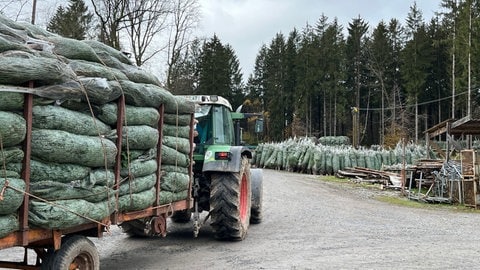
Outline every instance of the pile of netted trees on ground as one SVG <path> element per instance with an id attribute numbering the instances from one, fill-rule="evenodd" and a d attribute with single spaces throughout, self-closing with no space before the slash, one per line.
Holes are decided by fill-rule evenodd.
<path id="1" fill-rule="evenodd" d="M 414 164 L 416 160 L 425 158 L 427 151 L 426 147 L 409 143 L 404 146 L 400 143 L 393 149 L 385 149 L 379 146 L 375 146 L 368 148 L 355 148 L 350 145 L 347 137 L 325 137 L 318 140 L 310 138 L 294 138 L 278 143 L 264 143 L 259 145 L 256 149 L 253 162 L 257 167 L 323 175 L 333 175 L 338 171 L 347 168 L 359 167 L 380 170 L 384 166 L 391 166 L 403 163 L 403 159 L 408 164 Z"/>
<path id="2" fill-rule="evenodd" d="M 31 145 L 29 225 L 35 227 L 60 229 L 104 219 L 115 211 L 131 211 L 148 207 L 156 200 L 155 186 L 157 175 L 162 174 L 160 203 L 164 204 L 187 198 L 189 184 L 190 122 L 194 108 L 193 103 L 173 95 L 162 87 L 156 77 L 131 64 L 130 60 L 121 52 L 95 41 L 81 41 L 60 37 L 35 26 L 11 21 L 0 15 L 0 187 L 2 199 L 0 203 L 0 237 L 19 229 L 16 213 L 22 202 L 26 186 L 22 174 L 25 164 L 23 146 L 26 139 L 25 93 L 33 94 Z M 121 153 L 121 181 L 115 182 L 114 164 L 116 164 L 117 153 Z M 160 173 L 157 155 L 160 148 L 162 164 Z M 125 109 L 123 115 L 117 113 L 120 106 Z M 162 104 L 164 109 L 164 119 L 160 119 Z M 163 130 L 163 138 L 158 135 Z M 158 128 L 161 122 L 163 129 Z"/>

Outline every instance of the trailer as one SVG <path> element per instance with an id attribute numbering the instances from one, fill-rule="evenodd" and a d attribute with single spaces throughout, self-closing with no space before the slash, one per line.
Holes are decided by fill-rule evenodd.
<path id="1" fill-rule="evenodd" d="M 19 229 L 0 238 L 0 249 L 5 249 L 13 247 L 24 247 L 24 261 L 18 262 L 0 261 L 0 268 L 29 269 L 99 269 L 99 255 L 94 245 L 87 237 L 101 237 L 113 225 L 120 225 L 142 220 L 142 224 L 148 224 L 141 233 L 147 235 L 155 235 L 166 236 L 167 217 L 177 211 L 181 211 L 193 208 L 193 201 L 191 197 L 191 180 L 188 186 L 188 196 L 184 199 L 165 204 L 160 204 L 162 173 L 162 144 L 158 143 L 156 160 L 159 165 L 156 171 L 155 192 L 155 202 L 150 206 L 140 210 L 121 212 L 117 210 L 107 217 L 101 220 L 87 220 L 83 224 L 67 228 L 57 229 L 36 228 L 29 223 L 29 207 L 31 198 L 40 199 L 29 192 L 31 151 L 33 94 L 25 93 L 24 116 L 27 128 L 26 135 L 23 145 L 24 153 L 22 175 L 26 185 L 22 204 L 18 211 Z M 114 169 L 115 175 L 115 182 L 114 187 L 118 189 L 122 178 L 120 174 L 122 159 L 122 151 L 117 151 Z M 158 124 L 159 143 L 162 141 L 163 131 L 164 105 L 158 108 L 160 118 Z M 116 148 L 122 149 L 123 120 L 119 120 L 117 126 L 117 135 Z M 123 119 L 125 115 L 125 97 L 120 97 L 117 102 L 118 106 L 118 119 Z M 36 254 L 38 260 L 33 264 L 29 264 L 28 259 L 29 250 Z M 189 156 L 191 161 L 193 153 L 193 132 L 190 132 L 190 152 Z M 0 198 L 8 187 L 8 178 L 4 185 L 0 187 Z M 115 192 L 115 205 L 118 206 L 119 193 Z M 192 175 L 192 163 L 190 163 L 188 171 L 190 178 Z M 193 115 L 190 126 L 193 126 Z"/>

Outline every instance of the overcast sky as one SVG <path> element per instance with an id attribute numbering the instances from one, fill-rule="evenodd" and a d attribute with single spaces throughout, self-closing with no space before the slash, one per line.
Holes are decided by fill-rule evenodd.
<path id="1" fill-rule="evenodd" d="M 393 18 L 397 19 L 403 24 L 414 1 L 410 0 L 199 0 L 202 7 L 202 18 L 198 35 L 209 38 L 216 34 L 224 45 L 229 43 L 235 51 L 240 63 L 245 81 L 253 70 L 255 58 L 260 48 L 264 44 L 268 45 L 277 33 L 281 32 L 286 36 L 295 28 L 302 30 L 306 24 L 314 25 L 322 14 L 328 17 L 330 22 L 336 17 L 345 30 L 349 22 L 360 15 L 369 25 L 372 30 L 382 19 L 386 22 Z M 424 19 L 429 20 L 435 11 L 440 11 L 439 0 L 417 0 L 417 6 L 422 11 Z"/>

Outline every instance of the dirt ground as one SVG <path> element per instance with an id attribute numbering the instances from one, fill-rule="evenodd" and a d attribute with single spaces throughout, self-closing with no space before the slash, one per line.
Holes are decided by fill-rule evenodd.
<path id="1" fill-rule="evenodd" d="M 463 212 L 441 209 L 403 207 L 382 202 L 374 198 L 379 195 L 398 196 L 398 192 L 353 188 L 349 185 L 321 181 L 319 176 L 306 175 L 269 170 L 264 170 L 264 221 L 260 224 L 251 226 L 246 239 L 240 242 L 220 242 L 215 240 L 207 223 L 201 230 L 198 238 L 193 238 L 191 224 L 169 224 L 169 232 L 166 238 L 154 238 L 142 239 L 129 237 L 114 225 L 110 234 L 100 239 L 93 239 L 100 253 L 101 269 L 471 269 L 478 268 L 480 215 L 476 212 Z M 2 250 L 0 254 L 1 259 L 16 256 L 12 250 Z"/>

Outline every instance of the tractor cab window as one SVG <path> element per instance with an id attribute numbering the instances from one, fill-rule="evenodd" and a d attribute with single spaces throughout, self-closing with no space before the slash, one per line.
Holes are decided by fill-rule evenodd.
<path id="1" fill-rule="evenodd" d="M 195 117 L 197 119 L 196 130 L 198 132 L 198 136 L 194 140 L 195 143 L 203 145 L 221 144 L 230 145 L 234 145 L 234 129 L 230 111 L 227 107 L 216 105 L 201 105 L 196 108 Z"/>
<path id="2" fill-rule="evenodd" d="M 198 122 L 196 125 L 196 131 L 198 132 L 198 136 L 194 139 L 195 143 L 206 144 L 211 144 L 212 138 L 212 134 L 211 111 L 212 105 L 202 105 L 196 107 L 195 116 Z"/>
<path id="3" fill-rule="evenodd" d="M 223 106 L 214 106 L 212 114 L 214 125 L 214 136 L 215 144 L 219 144 L 232 145 L 234 144 L 234 135 L 233 131 L 234 129 L 230 111 L 229 109 Z"/>

